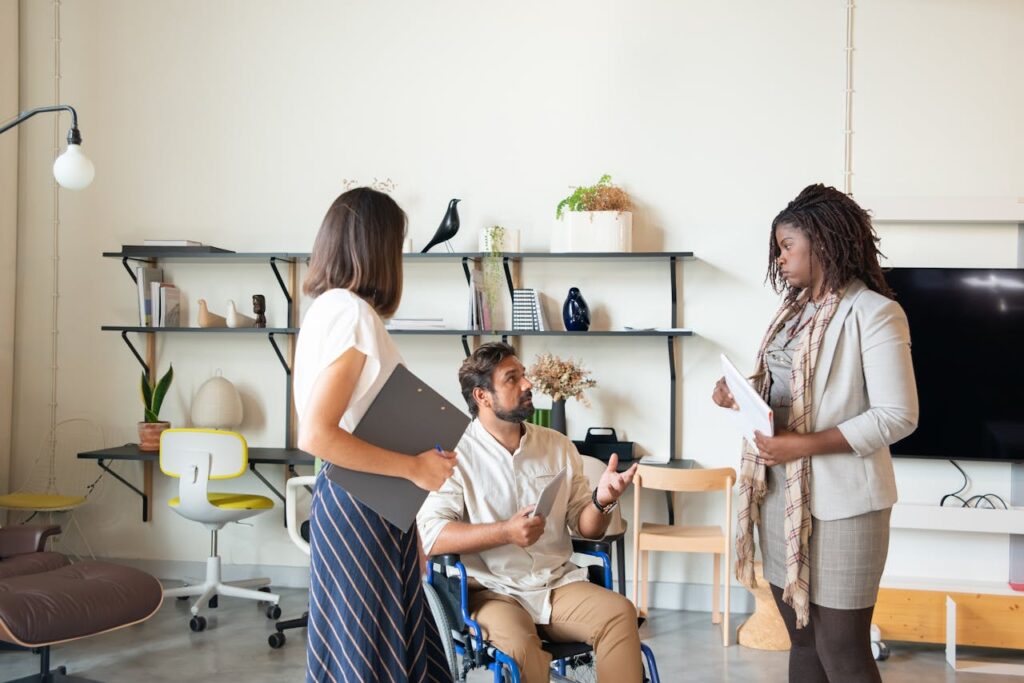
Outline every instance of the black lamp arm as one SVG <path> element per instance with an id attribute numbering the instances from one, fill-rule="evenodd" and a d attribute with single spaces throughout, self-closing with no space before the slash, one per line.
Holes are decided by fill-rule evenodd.
<path id="1" fill-rule="evenodd" d="M 72 116 L 72 126 L 68 134 L 67 140 L 68 144 L 81 144 L 82 139 L 78 129 L 78 124 L 77 113 L 74 108 L 68 105 L 56 105 L 40 107 L 22 112 L 14 119 L 4 124 L 0 125 L 0 134 L 14 127 L 35 115 L 41 113 L 50 112 L 69 111 Z"/>

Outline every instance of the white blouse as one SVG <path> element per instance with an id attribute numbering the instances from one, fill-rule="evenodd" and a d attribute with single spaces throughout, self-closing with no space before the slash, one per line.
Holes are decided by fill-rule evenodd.
<path id="1" fill-rule="evenodd" d="M 313 388 L 320 373 L 349 349 L 356 348 L 367 357 L 348 407 L 338 424 L 349 433 L 353 431 L 397 365 L 403 361 L 378 314 L 364 299 L 346 289 L 331 289 L 318 296 L 305 315 L 297 341 L 294 370 L 294 399 L 300 424 L 304 416 Z"/>

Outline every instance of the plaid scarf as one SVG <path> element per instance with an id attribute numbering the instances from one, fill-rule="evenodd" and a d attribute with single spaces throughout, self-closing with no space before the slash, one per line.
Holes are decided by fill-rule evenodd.
<path id="1" fill-rule="evenodd" d="M 806 626 L 809 616 L 809 585 L 810 573 L 808 544 L 811 533 L 810 494 L 810 458 L 801 458 L 786 464 L 784 533 L 786 545 L 786 577 L 782 599 L 794 609 L 798 629 Z M 788 425 L 790 432 L 812 433 L 812 385 L 816 363 L 825 331 L 836 311 L 843 292 L 830 292 L 801 333 L 794 355 L 791 378 L 792 402 Z M 744 440 L 739 480 L 740 492 L 737 527 L 737 560 L 736 575 L 740 583 L 750 588 L 755 587 L 753 529 L 760 519 L 760 507 L 766 492 L 766 466 L 755 445 Z M 761 344 L 757 359 L 757 369 L 752 381 L 765 401 L 769 399 L 771 378 L 766 361 L 766 348 L 788 320 L 802 310 L 809 297 L 808 291 L 793 305 L 783 304 L 774 317 Z"/>

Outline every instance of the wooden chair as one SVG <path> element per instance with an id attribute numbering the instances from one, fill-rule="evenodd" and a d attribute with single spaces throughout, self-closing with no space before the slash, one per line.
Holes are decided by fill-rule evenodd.
<path id="1" fill-rule="evenodd" d="M 723 645 L 730 645 L 730 633 L 729 629 L 732 531 L 732 490 L 737 473 L 731 468 L 678 470 L 640 465 L 633 482 L 634 490 L 633 536 L 634 554 L 634 598 L 641 616 L 646 616 L 648 607 L 648 573 L 650 552 L 686 552 L 711 553 L 714 557 L 714 586 L 712 604 L 712 624 L 722 623 Z M 654 524 L 640 521 L 640 501 L 644 489 L 691 493 L 721 491 L 725 492 L 725 530 L 720 526 L 689 526 Z M 721 578 L 721 559 L 725 559 L 724 604 L 724 620 L 719 608 Z"/>

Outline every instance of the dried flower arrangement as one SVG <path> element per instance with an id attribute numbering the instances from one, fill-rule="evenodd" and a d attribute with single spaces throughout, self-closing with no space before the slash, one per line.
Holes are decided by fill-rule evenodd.
<path id="1" fill-rule="evenodd" d="M 382 180 L 374 177 L 373 182 L 368 185 L 371 189 L 385 193 L 390 193 L 397 189 L 397 184 L 392 181 L 389 177 Z M 342 179 L 342 187 L 345 192 L 355 187 L 360 185 L 359 181 L 355 179 Z"/>
<path id="2" fill-rule="evenodd" d="M 558 204 L 556 210 L 556 218 L 561 219 L 565 210 L 572 211 L 614 211 L 623 212 L 632 210 L 632 203 L 628 194 L 621 188 L 611 183 L 611 175 L 605 173 L 595 185 L 576 187 L 572 193 Z"/>
<path id="3" fill-rule="evenodd" d="M 548 353 L 538 355 L 534 364 L 528 372 L 529 379 L 534 385 L 535 389 L 541 393 L 549 396 L 555 401 L 572 398 L 589 407 L 590 403 L 584 394 L 585 389 L 596 387 L 597 383 L 581 363 L 571 358 L 565 360 Z"/>

